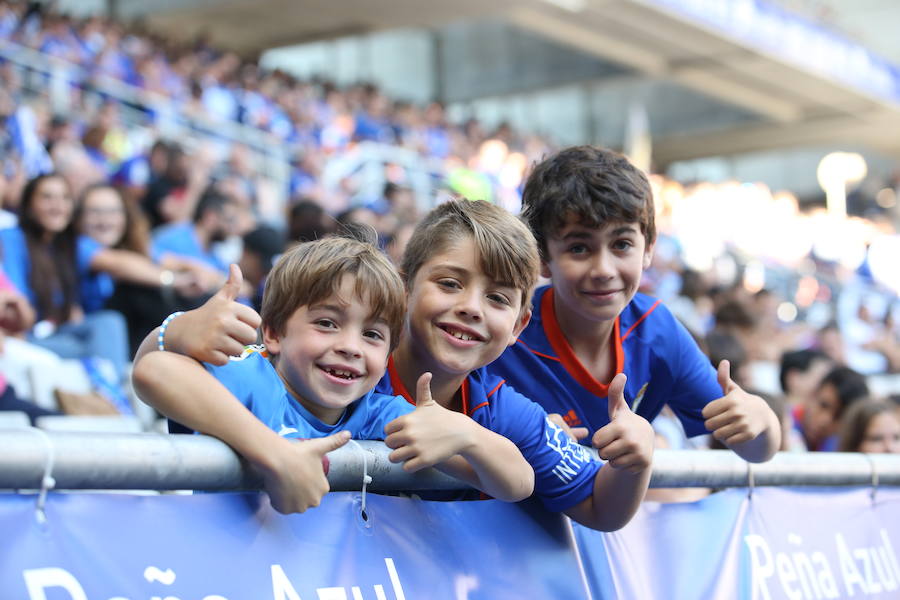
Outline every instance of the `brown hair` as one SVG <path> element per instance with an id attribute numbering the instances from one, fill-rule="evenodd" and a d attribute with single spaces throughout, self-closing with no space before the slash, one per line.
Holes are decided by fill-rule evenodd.
<path id="1" fill-rule="evenodd" d="M 573 216 L 584 226 L 599 228 L 610 222 L 638 223 L 648 245 L 653 244 L 656 238 L 655 215 L 652 193 L 647 177 L 622 155 L 610 150 L 589 146 L 578 146 L 565 149 L 545 159 L 534 167 L 526 182 L 523 192 L 523 218 L 533 232 L 543 259 L 547 260 L 547 239 L 560 231 Z"/>
<path id="2" fill-rule="evenodd" d="M 299 307 L 317 304 L 337 292 L 345 274 L 355 276 L 355 294 L 371 305 L 371 315 L 383 318 L 389 326 L 391 351 L 397 346 L 405 316 L 406 298 L 403 284 L 395 268 L 381 251 L 367 239 L 360 239 L 360 232 L 350 231 L 347 236 L 337 236 L 299 244 L 286 251 L 271 270 L 267 279 L 261 307 L 261 319 L 263 327 L 268 327 L 277 335 L 284 335 L 287 320 Z"/>
<path id="3" fill-rule="evenodd" d="M 866 430 L 873 419 L 877 416 L 884 413 L 892 413 L 895 409 L 894 404 L 878 399 L 866 399 L 856 402 L 846 410 L 841 422 L 839 452 L 858 452 L 860 447 L 864 440 Z"/>
<path id="4" fill-rule="evenodd" d="M 149 257 L 150 251 L 150 240 L 149 225 L 145 216 L 133 199 L 124 195 L 121 190 L 114 186 L 106 183 L 96 183 L 88 186 L 82 193 L 76 207 L 74 221 L 80 227 L 87 200 L 92 193 L 101 190 L 110 190 L 115 193 L 121 203 L 125 218 L 125 228 L 122 236 L 111 248 L 129 250 Z"/>
<path id="5" fill-rule="evenodd" d="M 535 239 L 523 223 L 506 210 L 483 200 L 472 201 L 459 199 L 446 202 L 433 209 L 416 227 L 405 249 L 401 263 L 401 273 L 408 287 L 412 284 L 418 271 L 432 256 L 445 250 L 448 245 L 466 236 L 473 237 L 483 272 L 493 280 L 510 284 L 522 293 L 522 311 L 528 307 L 538 274 L 539 260 Z"/>
<path id="6" fill-rule="evenodd" d="M 76 261 L 77 234 L 72 218 L 64 230 L 55 234 L 49 241 L 44 239 L 45 230 L 33 213 L 33 205 L 40 187 L 44 182 L 55 179 L 61 181 L 66 188 L 66 194 L 71 196 L 68 184 L 62 176 L 56 173 L 41 174 L 30 180 L 23 189 L 19 212 L 19 224 L 24 235 L 30 263 L 28 282 L 35 295 L 38 319 L 49 319 L 61 324 L 71 319 L 71 311 L 78 303 L 78 277 Z"/>

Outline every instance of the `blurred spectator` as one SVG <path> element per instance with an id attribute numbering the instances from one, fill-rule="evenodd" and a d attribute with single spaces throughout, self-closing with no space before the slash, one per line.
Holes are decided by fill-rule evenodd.
<path id="1" fill-rule="evenodd" d="M 125 317 L 128 327 L 130 354 L 134 353 L 148 331 L 152 330 L 169 314 L 177 310 L 186 310 L 198 306 L 215 290 L 205 287 L 219 282 L 218 272 L 189 261 L 185 261 L 173 256 L 166 259 L 160 266 L 158 280 L 152 285 L 124 282 L 115 282 L 105 273 L 91 273 L 82 284 L 82 301 L 86 312 L 107 308 L 117 311 Z M 145 219 L 134 203 L 125 200 L 116 188 L 106 184 L 98 184 L 85 190 L 76 212 L 76 220 L 80 232 L 96 241 L 103 247 L 133 253 L 149 259 L 150 235 Z"/>
<path id="2" fill-rule="evenodd" d="M 26 299 L 15 288 L 10 280 L 0 270 L 0 363 L 3 367 L 0 371 L 0 410 L 7 411 L 18 411 L 26 413 L 32 422 L 38 417 L 58 413 L 38 407 L 35 403 L 21 400 L 7 380 L 6 371 L 11 365 L 5 360 L 7 352 L 5 345 L 5 336 L 13 334 L 17 334 L 27 330 L 33 325 L 35 316 L 33 310 Z"/>
<path id="3" fill-rule="evenodd" d="M 809 349 L 789 351 L 782 354 L 780 363 L 779 382 L 789 408 L 802 405 L 812 400 L 813 396 L 821 381 L 834 365 L 831 359 L 823 352 Z"/>
<path id="4" fill-rule="evenodd" d="M 846 365 L 846 358 L 845 343 L 840 330 L 836 322 L 831 322 L 817 332 L 817 347 L 831 359 L 835 364 L 842 365 Z"/>
<path id="5" fill-rule="evenodd" d="M 235 202 L 228 196 L 210 188 L 204 193 L 195 209 L 193 221 L 189 223 L 175 223 L 163 226 L 154 232 L 151 253 L 155 260 L 162 262 L 172 257 L 185 261 L 192 261 L 210 267 L 225 276 L 228 271 L 228 264 L 215 253 L 214 244 L 225 241 L 233 232 L 239 209 Z"/>
<path id="6" fill-rule="evenodd" d="M 747 353 L 739 339 L 734 335 L 724 331 L 715 330 L 706 336 L 705 345 L 707 353 L 714 368 L 718 367 L 722 360 L 728 360 L 730 364 L 730 372 L 732 380 L 744 389 L 749 389 Z"/>
<path id="7" fill-rule="evenodd" d="M 285 248 L 285 242 L 283 234 L 276 229 L 266 226 L 262 226 L 246 234 L 243 238 L 243 253 L 239 264 L 245 282 L 253 291 L 251 298 L 251 302 L 255 310 L 260 311 L 263 293 L 266 279 L 272 267 Z"/>
<path id="8" fill-rule="evenodd" d="M 877 399 L 867 399 L 857 402 L 847 410 L 842 420 L 839 450 L 843 452 L 887 453 L 900 453 L 900 420 L 893 404 Z"/>
<path id="9" fill-rule="evenodd" d="M 292 243 L 310 241 L 320 239 L 335 231 L 336 221 L 327 215 L 320 205 L 311 200 L 302 200 L 292 206 L 289 212 L 288 227 L 288 241 Z"/>
<path id="10" fill-rule="evenodd" d="M 795 427 L 801 434 L 809 450 L 814 451 L 833 451 L 837 449 L 838 440 L 837 434 L 841 418 L 845 410 L 854 402 L 869 395 L 869 391 L 865 378 L 860 374 L 847 367 L 840 366 L 834 368 L 823 378 L 811 400 L 802 405 L 794 407 L 792 415 Z"/>
<path id="11" fill-rule="evenodd" d="M 714 312 L 715 322 L 715 330 L 732 335 L 739 341 L 747 354 L 747 360 L 756 360 L 758 355 L 756 351 L 757 347 L 757 321 L 741 301 L 734 299 L 725 302 Z"/>
<path id="12" fill-rule="evenodd" d="M 706 334 L 711 328 L 713 324 L 713 309 L 712 302 L 707 293 L 708 287 L 702 274 L 692 269 L 685 269 L 681 274 L 681 287 L 679 295 L 667 301 L 666 305 L 686 328 L 695 335 L 701 336 Z"/>
<path id="13" fill-rule="evenodd" d="M 380 223 L 378 215 L 371 209 L 366 206 L 357 206 L 344 211 L 337 216 L 336 220 L 339 226 L 349 225 L 353 224 L 358 225 L 363 225 L 370 228 L 379 233 L 379 239 L 383 242 L 383 237 L 379 228 Z"/>
<path id="14" fill-rule="evenodd" d="M 3 263 L 6 273 L 35 309 L 39 322 L 30 333 L 30 339 L 66 358 L 98 356 L 109 360 L 120 378 L 130 355 L 126 345 L 125 324 L 121 315 L 113 311 L 97 311 L 85 315 L 85 304 L 98 306 L 87 283 L 96 273 L 106 273 L 114 279 L 154 285 L 160 281 L 160 269 L 143 256 L 128 251 L 105 248 L 93 239 L 78 234 L 74 220 L 74 201 L 65 180 L 54 173 L 33 178 L 25 187 L 20 208 L 20 226 L 0 231 L 3 251 Z"/>

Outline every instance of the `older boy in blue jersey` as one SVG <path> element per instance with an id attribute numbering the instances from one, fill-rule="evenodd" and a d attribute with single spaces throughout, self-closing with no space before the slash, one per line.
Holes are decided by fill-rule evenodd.
<path id="1" fill-rule="evenodd" d="M 192 428 L 219 437 L 261 470 L 274 507 L 281 512 L 299 512 L 316 505 L 329 488 L 321 465 L 324 454 L 345 444 L 352 436 L 361 439 L 383 439 L 385 427 L 403 439 L 394 455 L 409 471 L 435 465 L 500 499 L 516 501 L 531 494 L 534 474 L 512 442 L 440 407 L 431 400 L 427 374 L 416 381 L 421 407 L 414 409 L 400 397 L 373 392 L 401 330 L 405 306 L 403 286 L 394 268 L 373 245 L 349 238 L 330 238 L 297 246 L 286 253 L 269 274 L 260 319 L 252 309 L 234 303 L 241 281 L 240 270 L 233 265 L 227 286 L 203 307 L 169 320 L 158 335 L 162 351 L 148 352 L 148 336 L 134 368 L 134 382 L 142 398 L 167 415 Z M 238 360 L 228 360 L 248 341 L 255 340 L 255 327 L 261 322 L 265 348 L 244 352 Z M 321 438 L 290 445 L 285 438 Z M 195 359 L 212 362 L 204 369 Z"/>
<path id="2" fill-rule="evenodd" d="M 611 385 L 611 397 L 620 399 L 609 406 L 611 424 L 601 430 L 595 440 L 601 456 L 610 462 L 604 467 L 549 419 L 545 411 L 484 368 L 512 344 L 530 317 L 530 293 L 536 281 L 539 261 L 536 245 L 527 228 L 511 214 L 488 202 L 459 200 L 439 205 L 417 226 L 405 250 L 400 270 L 407 286 L 408 312 L 403 335 L 388 364 L 388 372 L 375 389 L 387 394 L 399 393 L 412 402 L 410 391 L 424 371 L 432 373 L 432 392 L 436 403 L 465 415 L 514 441 L 535 471 L 535 493 L 550 510 L 562 511 L 587 526 L 603 530 L 617 530 L 630 520 L 645 494 L 649 480 L 654 434 L 648 422 L 630 412 L 621 393 L 626 378 L 620 374 Z M 386 442 L 400 459 L 417 448 L 404 432 L 388 424 Z"/>
<path id="3" fill-rule="evenodd" d="M 523 195 L 523 217 L 537 238 L 542 261 L 542 272 L 553 284 L 535 291 L 532 321 L 491 369 L 552 413 L 558 414 L 579 438 L 592 433 L 594 443 L 609 421 L 607 406 L 612 380 L 623 372 L 628 378 L 624 393 L 632 411 L 651 421 L 667 403 L 679 418 L 689 437 L 710 432 L 743 458 L 756 463 L 770 459 L 780 446 L 779 420 L 760 397 L 745 392 L 731 380 L 727 360 L 719 364 L 718 375 L 686 330 L 659 301 L 637 292 L 643 270 L 649 266 L 656 234 L 652 194 L 647 178 L 621 155 L 591 146 L 567 148 L 537 165 L 527 180 Z"/>

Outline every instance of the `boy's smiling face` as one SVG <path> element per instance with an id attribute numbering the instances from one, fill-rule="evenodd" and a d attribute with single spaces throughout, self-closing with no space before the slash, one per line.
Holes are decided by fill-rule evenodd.
<path id="1" fill-rule="evenodd" d="M 269 353 L 278 355 L 276 369 L 291 394 L 311 413 L 325 423 L 335 424 L 347 406 L 372 390 L 384 372 L 390 348 L 390 330 L 387 323 L 371 314 L 371 306 L 356 295 L 354 277 L 345 274 L 337 293 L 316 304 L 298 308 L 286 322 L 284 334 L 279 336 L 268 328 L 264 328 L 264 340 Z"/>
<path id="2" fill-rule="evenodd" d="M 421 265 L 410 285 L 407 324 L 412 348 L 423 359 L 423 366 L 433 371 L 436 378 L 443 376 L 466 376 L 470 372 L 494 361 L 506 347 L 513 343 L 530 318 L 530 311 L 522 311 L 522 291 L 508 283 L 494 281 L 483 272 L 474 240 L 469 236 L 465 236 L 452 243 Z"/>
<path id="3" fill-rule="evenodd" d="M 638 290 L 643 270 L 649 266 L 652 255 L 652 245 L 648 246 L 638 223 L 612 222 L 599 228 L 582 225 L 576 217 L 570 217 L 563 228 L 547 239 L 547 251 L 548 261 L 542 264 L 542 276 L 552 278 L 558 317 L 562 313 L 571 320 L 583 324 L 614 320 L 631 300 Z"/>

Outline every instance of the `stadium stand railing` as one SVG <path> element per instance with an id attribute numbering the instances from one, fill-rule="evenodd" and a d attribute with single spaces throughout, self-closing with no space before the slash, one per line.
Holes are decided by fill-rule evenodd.
<path id="1" fill-rule="evenodd" d="M 36 432 L 25 428 L 11 428 L 0 433 L 0 443 L 5 449 L 0 455 L 0 489 L 39 489 L 48 461 L 52 462 L 56 489 L 178 490 L 186 489 L 220 491 L 260 488 L 260 479 L 226 444 L 209 436 L 47 431 Z M 660 450 L 655 453 L 651 488 L 690 487 L 805 486 L 900 486 L 900 455 L 880 455 L 857 453 L 780 453 L 767 463 L 750 465 L 730 451 Z M 465 489 L 467 485 L 431 468 L 412 474 L 387 459 L 391 451 L 382 442 L 363 441 L 330 452 L 328 478 L 332 491 L 359 490 L 364 464 L 372 479 L 369 491 L 403 491 Z"/>

